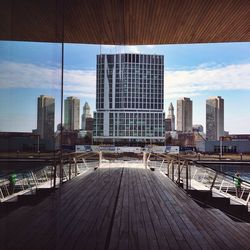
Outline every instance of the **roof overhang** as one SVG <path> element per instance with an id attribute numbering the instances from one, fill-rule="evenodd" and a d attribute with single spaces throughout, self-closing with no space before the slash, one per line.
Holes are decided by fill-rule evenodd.
<path id="1" fill-rule="evenodd" d="M 6 40 L 27 41 L 50 42 L 82 43 L 91 44 L 125 44 L 129 45 L 150 44 L 174 44 L 228 42 L 243 42 L 250 41 L 250 0 L 0 0 L 0 40 Z"/>

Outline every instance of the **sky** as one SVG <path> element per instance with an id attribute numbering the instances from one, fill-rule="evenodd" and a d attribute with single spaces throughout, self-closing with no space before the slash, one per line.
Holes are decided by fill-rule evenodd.
<path id="1" fill-rule="evenodd" d="M 101 45 L 71 44 L 64 44 L 64 69 L 63 73 L 64 85 L 64 98 L 71 96 L 79 97 L 81 102 L 81 113 L 85 101 L 90 104 L 92 111 L 95 111 L 96 65 L 96 55 L 114 53 L 132 53 L 164 55 L 164 108 L 167 116 L 170 101 L 174 106 L 176 116 L 176 102 L 178 98 L 189 97 L 193 102 L 193 124 L 202 124 L 205 130 L 206 99 L 211 96 L 220 96 L 224 97 L 225 131 L 236 134 L 250 133 L 250 43 L 214 43 L 209 44 L 169 45 L 125 46 Z M 55 43 L 41 43 L 0 41 L 0 131 L 17 131 L 28 132 L 36 128 L 37 110 L 37 97 L 43 94 L 56 97 L 56 108 L 55 127 L 60 121 L 60 98 L 62 70 L 61 65 L 62 45 Z"/>

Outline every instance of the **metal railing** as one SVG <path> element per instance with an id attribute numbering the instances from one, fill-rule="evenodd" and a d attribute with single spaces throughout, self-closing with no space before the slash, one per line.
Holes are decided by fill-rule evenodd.
<path id="1" fill-rule="evenodd" d="M 52 183 L 53 177 L 53 167 L 51 166 L 47 166 L 40 169 L 30 170 L 30 169 L 25 171 L 19 172 L 15 171 L 15 173 L 13 172 L 0 177 L 0 201 L 2 202 L 9 199 L 14 197 L 20 194 L 26 193 L 28 191 L 32 192 L 31 191 L 35 190 L 38 186 L 41 186 L 46 183 L 47 185 L 51 187 L 53 186 L 53 181 Z M 15 181 L 10 181 L 9 177 L 14 174 L 15 176 Z"/>
<path id="2" fill-rule="evenodd" d="M 36 168 L 20 171 L 10 172 L 0 177 L 0 203 L 13 198 L 19 195 L 30 192 L 30 193 L 34 192 L 38 188 L 56 188 L 60 184 L 60 175 L 61 177 L 61 181 L 63 182 L 67 181 L 89 169 L 94 168 L 99 165 L 99 161 L 87 161 L 83 158 L 79 159 L 73 158 L 64 163 L 63 164 L 61 176 L 60 173 L 60 165 L 56 164 L 53 166 L 46 166 L 39 169 L 34 169 Z M 15 182 L 11 181 L 10 176 L 14 174 L 15 176 Z"/>
<path id="3" fill-rule="evenodd" d="M 158 169 L 162 171 L 174 182 L 178 185 L 182 187 L 187 191 L 192 189 L 203 190 L 211 190 L 215 194 L 227 197 L 234 201 L 247 206 L 250 205 L 250 183 L 246 181 L 241 179 L 241 186 L 237 193 L 237 190 L 235 184 L 236 177 L 217 170 L 212 169 L 202 165 L 178 156 L 172 156 L 161 154 L 153 154 L 154 160 L 150 160 L 150 157 L 148 157 L 147 164 L 148 167 Z"/>

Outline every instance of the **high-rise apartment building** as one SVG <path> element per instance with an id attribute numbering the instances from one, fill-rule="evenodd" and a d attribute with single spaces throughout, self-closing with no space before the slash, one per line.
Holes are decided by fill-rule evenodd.
<path id="1" fill-rule="evenodd" d="M 54 129 L 55 109 L 55 101 L 54 97 L 42 95 L 38 97 L 37 108 L 37 131 L 40 136 L 41 139 L 53 140 L 54 136 Z"/>
<path id="2" fill-rule="evenodd" d="M 221 135 L 222 137 L 224 134 L 224 99 L 220 97 L 222 96 L 219 96 L 215 97 L 211 97 L 206 100 L 206 138 L 209 140 L 219 140 Z"/>
<path id="3" fill-rule="evenodd" d="M 93 118 L 92 117 L 90 110 L 90 107 L 88 103 L 86 101 L 83 107 L 82 122 L 81 128 L 84 130 L 88 130 L 87 127 L 87 121 L 91 119 L 87 119 L 89 118 Z"/>
<path id="4" fill-rule="evenodd" d="M 64 100 L 64 125 L 65 129 L 71 131 L 75 130 L 79 130 L 80 109 L 80 101 L 78 98 L 74 97 L 70 96 L 72 97 L 66 97 L 68 98 Z"/>
<path id="5" fill-rule="evenodd" d="M 97 81 L 96 96 L 96 111 L 94 114 L 94 140 L 101 142 L 107 141 L 112 142 L 145 142 L 164 141 L 164 114 L 163 110 L 164 92 L 164 57 L 160 55 L 124 54 L 112 54 L 108 55 L 97 55 L 97 66 L 96 77 Z"/>
<path id="6" fill-rule="evenodd" d="M 175 121 L 174 108 L 172 103 L 170 103 L 168 110 L 168 114 L 167 118 L 170 119 L 171 123 L 171 130 L 168 131 L 174 131 L 175 129 Z"/>
<path id="7" fill-rule="evenodd" d="M 189 98 L 184 97 L 184 98 L 177 100 L 177 130 L 179 131 L 188 132 L 192 132 L 192 121 L 193 117 L 192 112 L 192 100 Z"/>

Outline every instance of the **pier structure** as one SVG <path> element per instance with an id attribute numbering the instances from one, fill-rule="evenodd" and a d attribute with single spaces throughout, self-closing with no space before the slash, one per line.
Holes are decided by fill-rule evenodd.
<path id="1" fill-rule="evenodd" d="M 0 239 L 3 249 L 201 249 L 233 249 L 237 248 L 248 249 L 250 244 L 249 232 L 250 228 L 250 223 L 234 221 L 218 209 L 201 207 L 187 194 L 185 184 L 181 189 L 177 182 L 172 180 L 172 172 L 167 173 L 161 161 L 153 161 L 154 154 L 144 154 L 144 161 L 140 160 L 127 161 L 127 159 L 107 160 L 104 155 L 101 155 L 102 162 L 93 168 L 89 168 L 82 174 L 77 176 L 71 180 L 63 183 L 60 187 L 37 203 L 27 204 L 16 209 L 0 218 Z"/>

